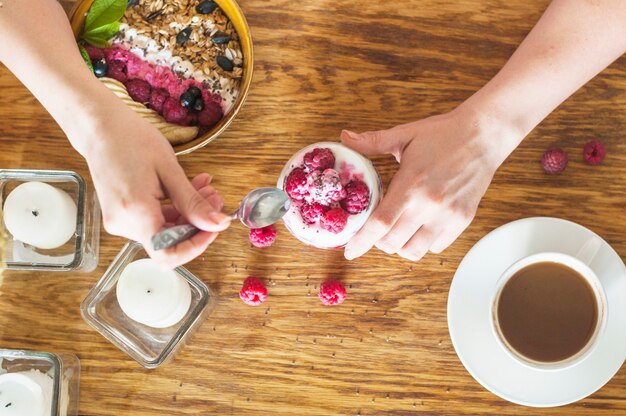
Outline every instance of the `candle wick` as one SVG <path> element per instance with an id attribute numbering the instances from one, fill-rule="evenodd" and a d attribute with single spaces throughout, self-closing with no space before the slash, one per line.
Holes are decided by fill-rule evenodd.
<path id="1" fill-rule="evenodd" d="M 150 288 L 148 291 L 147 289 L 147 293 L 150 294 L 151 292 Z"/>
<path id="2" fill-rule="evenodd" d="M 10 406 L 13 404 L 11 402 L 7 404 L 6 403 L 5 408 L 11 407 Z"/>
<path id="3" fill-rule="evenodd" d="M 32 212 L 31 210 L 32 216 L 33 214 L 36 218 L 39 214 L 40 213 L 36 210 L 33 210 Z"/>

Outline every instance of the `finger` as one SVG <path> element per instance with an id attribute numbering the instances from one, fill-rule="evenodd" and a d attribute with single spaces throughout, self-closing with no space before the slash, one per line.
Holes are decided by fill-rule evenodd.
<path id="1" fill-rule="evenodd" d="M 164 216 L 164 218 L 167 223 L 176 223 L 181 216 L 180 215 L 180 214 L 173 205 L 169 204 L 165 205 L 162 205 L 161 209 Z"/>
<path id="2" fill-rule="evenodd" d="M 210 184 L 213 178 L 211 174 L 205 173 L 201 173 L 199 174 L 193 178 L 191 182 L 193 187 L 198 190 Z"/>
<path id="3" fill-rule="evenodd" d="M 439 230 L 427 224 L 421 227 L 405 245 L 402 249 L 398 251 L 399 255 L 411 261 L 417 261 L 424 257 L 424 256 L 429 250 L 433 242 L 437 239 L 440 234 Z"/>
<path id="4" fill-rule="evenodd" d="M 341 137 L 343 144 L 362 154 L 367 155 L 392 154 L 398 158 L 400 153 L 408 139 L 409 139 L 403 129 L 393 128 L 395 129 L 366 132 L 360 134 L 346 130 L 341 131 Z"/>
<path id="5" fill-rule="evenodd" d="M 187 179 L 180 165 L 176 165 L 166 173 L 168 174 L 161 175 L 163 185 L 167 189 L 173 204 L 178 211 L 192 224 L 204 231 L 217 232 L 222 231 L 227 228 L 230 222 L 229 217 L 213 208 L 192 185 Z"/>
<path id="6" fill-rule="evenodd" d="M 430 251 L 436 254 L 438 254 L 442 252 L 452 244 L 465 230 L 471 223 L 473 217 L 468 219 L 460 221 L 456 225 L 449 227 L 435 240 L 431 246 Z"/>
<path id="7" fill-rule="evenodd" d="M 152 250 L 151 245 L 147 250 L 148 254 L 158 263 L 163 266 L 171 269 L 177 267 L 186 263 L 201 255 L 217 237 L 218 233 L 201 231 L 190 239 L 180 243 L 173 247 L 158 251 Z"/>
<path id="8" fill-rule="evenodd" d="M 103 210 L 104 225 L 107 232 L 111 234 L 122 236 L 142 243 L 148 240 L 152 235 L 160 230 L 166 222 L 164 215 L 161 209 L 160 201 L 150 196 L 143 196 L 129 204 L 123 209 L 119 208 L 114 210 Z"/>
<path id="9" fill-rule="evenodd" d="M 388 233 L 375 243 L 376 247 L 388 254 L 394 254 L 401 250 L 413 235 L 417 232 L 424 222 L 424 216 L 414 212 L 413 210 L 406 210 Z"/>
<path id="10" fill-rule="evenodd" d="M 389 186 L 388 192 L 365 224 L 357 234 L 350 240 L 346 246 L 344 256 L 349 260 L 359 257 L 369 251 L 378 240 L 389 232 L 403 213 L 409 197 L 404 185 L 405 181 L 405 174 L 401 167 L 392 180 Z"/>

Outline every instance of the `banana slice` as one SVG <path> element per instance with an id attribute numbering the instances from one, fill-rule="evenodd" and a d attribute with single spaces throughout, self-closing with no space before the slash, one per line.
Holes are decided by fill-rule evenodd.
<path id="1" fill-rule="evenodd" d="M 129 107 L 143 118 L 159 129 L 172 145 L 182 144 L 191 140 L 197 136 L 199 129 L 195 126 L 182 126 L 168 122 L 155 111 L 147 107 L 143 104 L 135 101 L 130 97 L 124 84 L 112 78 L 103 77 L 99 80 Z"/>

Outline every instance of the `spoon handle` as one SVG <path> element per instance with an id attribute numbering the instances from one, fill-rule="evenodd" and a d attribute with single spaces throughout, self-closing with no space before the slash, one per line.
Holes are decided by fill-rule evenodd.
<path id="1" fill-rule="evenodd" d="M 189 224 L 174 226 L 163 230 L 153 235 L 151 240 L 153 249 L 156 251 L 172 247 L 183 241 L 187 240 L 197 234 L 200 230 L 194 226 Z"/>
<path id="2" fill-rule="evenodd" d="M 156 251 L 172 247 L 179 243 L 187 240 L 197 234 L 200 230 L 194 226 L 189 224 L 184 224 L 171 227 L 163 230 L 155 234 L 151 239 L 153 249 Z M 230 219 L 234 220 L 238 218 L 238 211 L 237 211 L 230 215 Z"/>

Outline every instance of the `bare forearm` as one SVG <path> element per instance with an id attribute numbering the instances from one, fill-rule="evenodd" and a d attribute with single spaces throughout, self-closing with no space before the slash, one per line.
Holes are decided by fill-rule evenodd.
<path id="1" fill-rule="evenodd" d="M 563 101 L 626 51 L 626 3 L 622 0 L 577 1 L 565 0 L 555 0 L 500 72 L 478 92 L 464 103 L 464 107 L 470 107 L 487 119 L 486 123 L 503 123 L 513 130 L 517 139 L 503 145 L 501 151 L 502 161 L 513 150 L 526 135 Z"/>
<path id="2" fill-rule="evenodd" d="M 2 41 L 0 48 L 0 59 L 29 89 L 56 120 L 78 150 L 82 152 L 87 144 L 85 134 L 80 134 L 94 129 L 98 114 L 108 105 L 116 105 L 114 98 L 97 80 L 89 71 L 80 55 L 65 13 L 56 0 L 3 0 L 3 6 L 0 10 L 0 37 Z"/>

